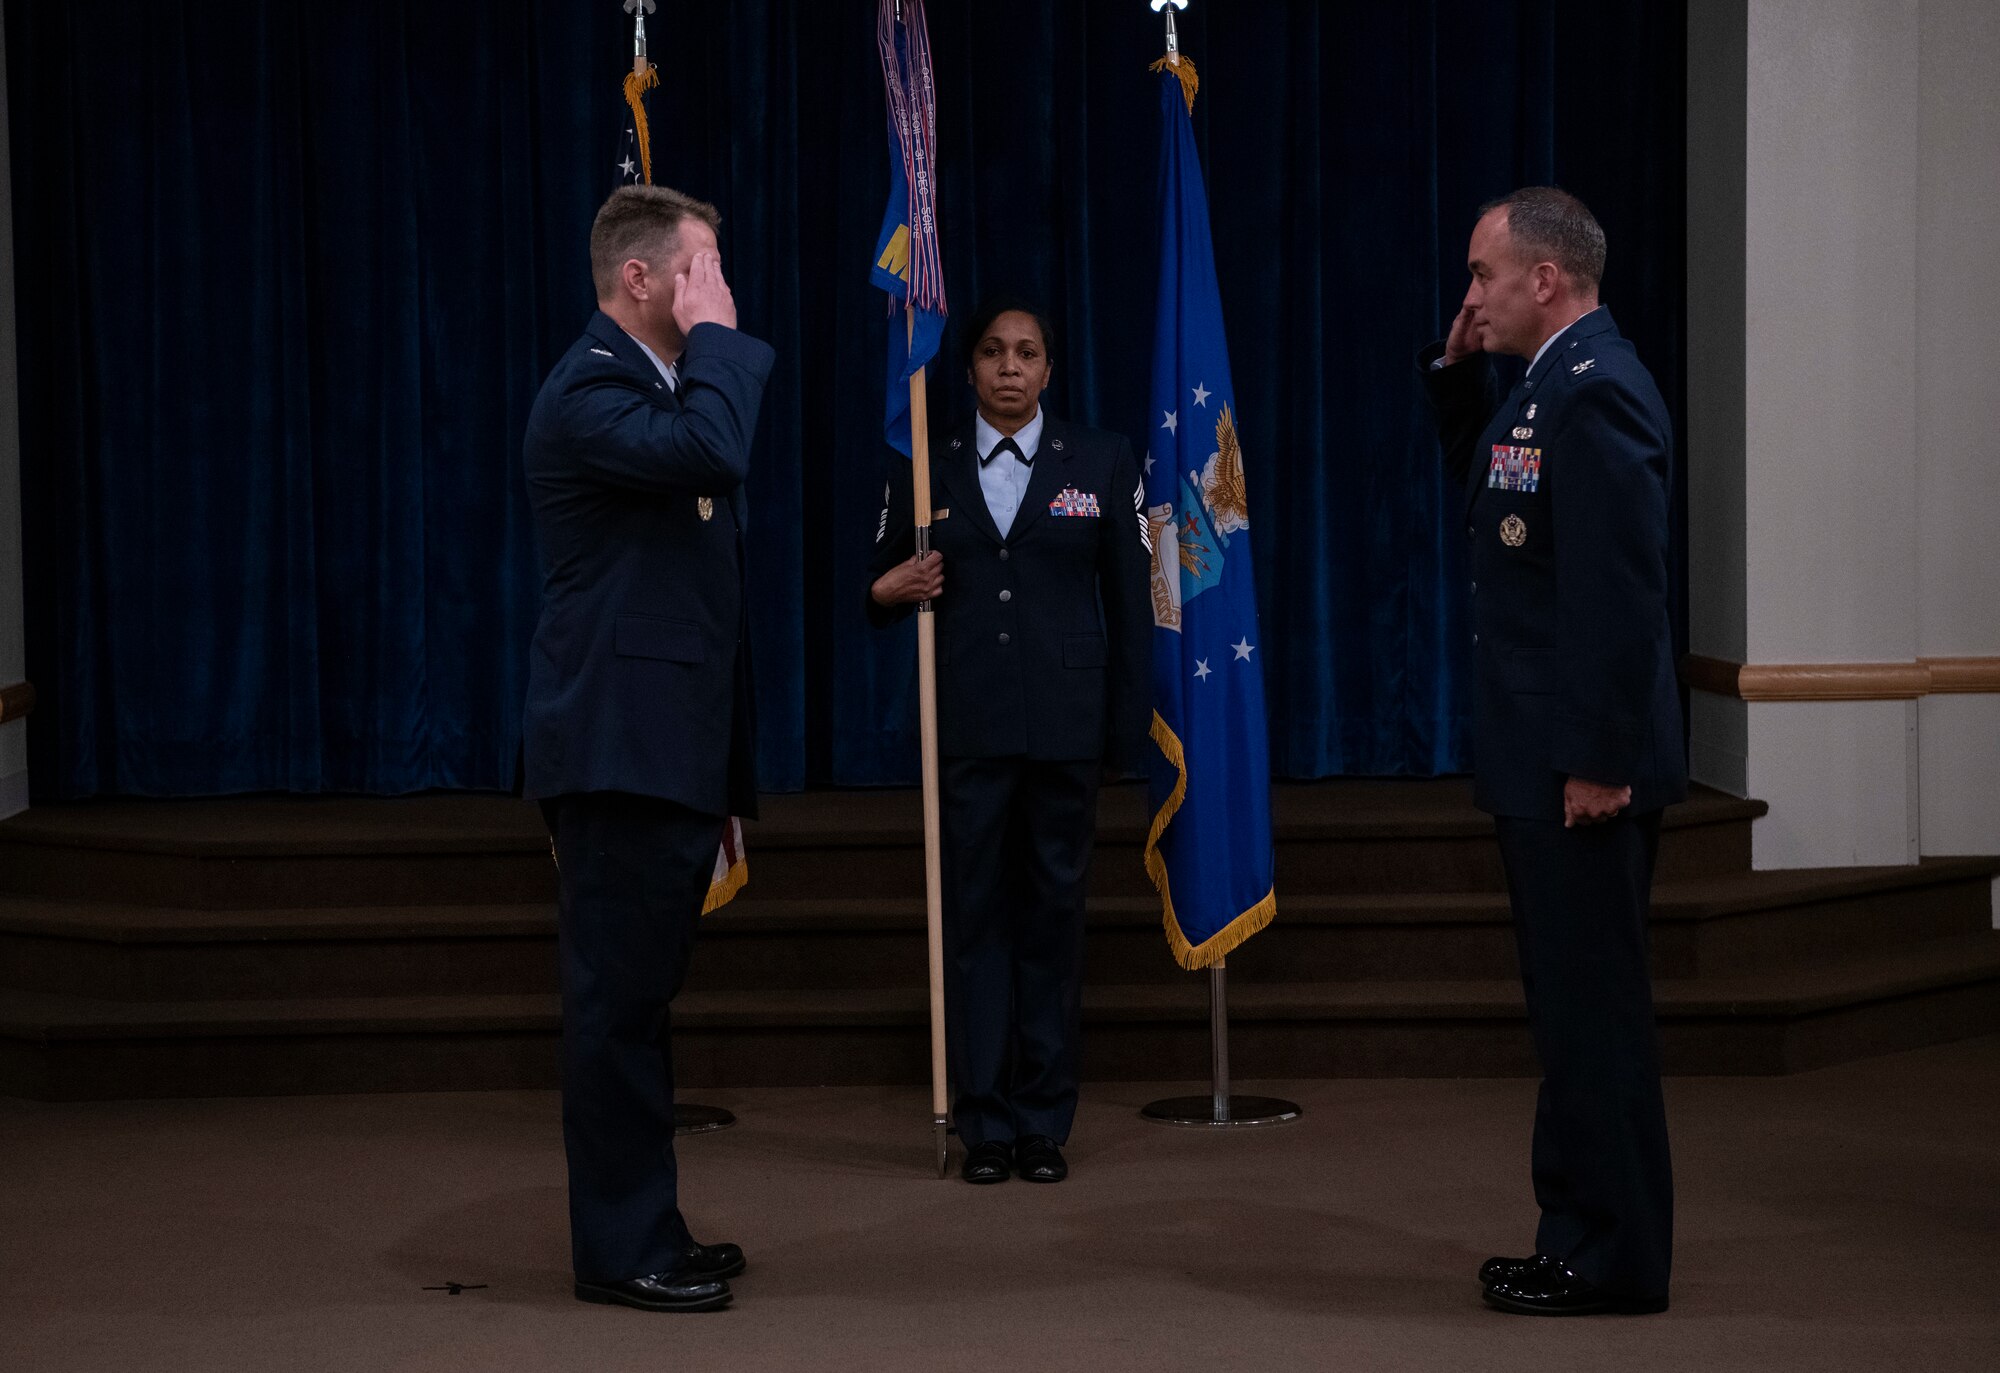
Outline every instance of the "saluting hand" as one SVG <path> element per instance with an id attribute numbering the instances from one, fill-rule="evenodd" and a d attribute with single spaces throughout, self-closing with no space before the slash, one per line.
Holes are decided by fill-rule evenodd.
<path id="1" fill-rule="evenodd" d="M 731 329 L 736 327 L 737 317 L 732 294 L 723 275 L 718 254 L 698 251 L 693 257 L 686 272 L 675 276 L 674 320 L 684 337 L 697 325 L 703 323 L 715 323 Z"/>
<path id="2" fill-rule="evenodd" d="M 1631 802 L 1631 788 L 1606 786 L 1574 777 L 1566 779 L 1564 791 L 1565 828 L 1598 823 L 1614 818 Z"/>
<path id="3" fill-rule="evenodd" d="M 1453 365 L 1474 354 L 1486 350 L 1486 329 L 1474 320 L 1474 307 L 1468 304 L 1463 306 L 1454 319 L 1445 343 L 1444 360 L 1447 366 Z"/>
<path id="4" fill-rule="evenodd" d="M 876 602 L 885 606 L 934 600 L 941 595 L 943 587 L 942 556 L 934 550 L 920 558 L 915 556 L 898 564 L 876 580 L 871 589 L 871 594 Z"/>

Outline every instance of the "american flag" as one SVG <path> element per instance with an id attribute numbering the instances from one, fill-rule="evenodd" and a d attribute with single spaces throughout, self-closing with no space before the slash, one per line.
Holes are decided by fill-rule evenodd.
<path id="1" fill-rule="evenodd" d="M 615 165 L 616 177 L 614 188 L 630 185 L 651 183 L 650 154 L 650 133 L 644 103 L 644 92 L 660 84 L 658 70 L 649 62 L 645 18 L 656 9 L 655 0 L 625 0 L 624 10 L 634 16 L 634 54 L 632 71 L 622 80 L 622 91 L 627 113 L 620 144 L 620 156 Z"/>
<path id="2" fill-rule="evenodd" d="M 628 107 L 623 131 L 620 142 L 619 157 L 614 169 L 615 175 L 614 188 L 631 185 L 644 184 L 645 180 L 641 158 L 635 120 Z"/>
<path id="3" fill-rule="evenodd" d="M 614 188 L 650 183 L 650 131 L 645 127 L 644 91 L 658 84 L 657 70 L 646 60 L 644 15 L 654 10 L 653 0 L 627 0 L 626 11 L 635 14 L 635 71 L 624 79 L 621 92 L 627 112 L 620 140 L 619 157 L 614 166 Z M 748 881 L 747 858 L 741 819 L 731 815 L 726 825 L 702 913 L 708 914 L 729 902 Z"/>
<path id="4" fill-rule="evenodd" d="M 702 914 L 707 914 L 728 903 L 747 882 L 747 857 L 740 818 L 731 816 L 726 826 Z"/>

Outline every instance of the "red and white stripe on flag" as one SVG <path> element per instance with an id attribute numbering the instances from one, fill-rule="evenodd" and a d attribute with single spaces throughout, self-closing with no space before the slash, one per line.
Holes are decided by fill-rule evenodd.
<path id="1" fill-rule="evenodd" d="M 726 826 L 702 913 L 706 915 L 728 903 L 747 882 L 747 858 L 741 820 L 733 815 Z"/>

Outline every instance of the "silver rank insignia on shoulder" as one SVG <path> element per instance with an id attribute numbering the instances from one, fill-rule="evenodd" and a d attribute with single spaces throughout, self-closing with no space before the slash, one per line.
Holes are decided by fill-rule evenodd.
<path id="1" fill-rule="evenodd" d="M 714 512 L 714 504 L 711 497 L 703 496 L 697 498 L 697 509 L 699 517 L 704 523 L 712 520 Z"/>
<path id="2" fill-rule="evenodd" d="M 607 357 L 615 357 L 615 354 L 608 350 L 596 347 L 593 347 L 589 350 L 594 354 Z"/>
<path id="3" fill-rule="evenodd" d="M 1499 531 L 1503 543 L 1510 547 L 1519 548 L 1525 543 L 1527 532 L 1525 523 L 1518 515 L 1510 514 L 1502 521 Z"/>
<path id="4" fill-rule="evenodd" d="M 1512 431 L 1512 437 L 1517 440 L 1523 440 L 1531 438 L 1533 434 L 1532 428 L 1521 426 L 1517 426 Z"/>
<path id="5" fill-rule="evenodd" d="M 1538 406 L 1537 404 L 1530 404 L 1525 411 L 1525 418 L 1532 420 L 1536 417 Z"/>
<path id="6" fill-rule="evenodd" d="M 1580 374 L 1594 367 L 1595 359 L 1588 359 L 1572 368 L 1571 371 L 1573 375 Z"/>

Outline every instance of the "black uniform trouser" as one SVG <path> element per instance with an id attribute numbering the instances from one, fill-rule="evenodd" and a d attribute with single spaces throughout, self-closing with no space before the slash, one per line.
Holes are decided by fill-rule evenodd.
<path id="1" fill-rule="evenodd" d="M 542 801 L 560 865 L 559 936 L 563 1012 L 562 1087 L 574 1272 L 580 1280 L 620 1281 L 675 1268 L 693 1241 L 678 1209 L 669 1004 L 683 982 L 725 821 L 661 799 L 618 793 L 586 793 Z"/>
<path id="2" fill-rule="evenodd" d="M 1667 1295 L 1672 1245 L 1672 1179 L 1648 961 L 1647 920 L 1661 816 L 1654 812 L 1571 829 L 1556 821 L 1498 817 L 1496 825 L 1510 891 L 1531 1030 L 1543 1072 L 1533 1134 L 1532 1173 L 1541 1216 L 1536 1248 L 1563 1258 L 1579 1276 L 1609 1291 L 1645 1298 Z"/>
<path id="3" fill-rule="evenodd" d="M 1021 757 L 945 759 L 941 771 L 948 1054 L 955 1089 L 954 1116 L 959 1136 L 969 1145 L 1030 1135 L 1067 1140 L 1076 1110 L 1085 884 L 1094 836 L 1100 761 L 1036 761 Z"/>

